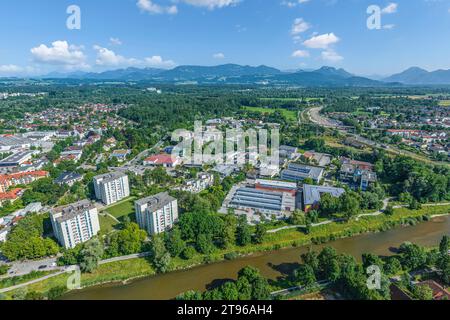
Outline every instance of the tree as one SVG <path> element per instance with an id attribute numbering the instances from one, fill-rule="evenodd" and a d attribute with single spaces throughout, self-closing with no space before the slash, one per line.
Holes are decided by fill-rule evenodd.
<path id="1" fill-rule="evenodd" d="M 98 266 L 98 264 L 102 258 L 104 251 L 103 245 L 98 238 L 93 238 L 84 244 L 82 249 L 80 253 L 80 268 L 82 272 L 92 273 Z"/>
<path id="2" fill-rule="evenodd" d="M 48 292 L 47 296 L 49 300 L 56 300 L 60 297 L 67 291 L 66 287 L 62 286 L 58 286 L 56 287 L 52 287 Z"/>
<path id="3" fill-rule="evenodd" d="M 188 260 L 192 259 L 195 255 L 196 254 L 196 250 L 191 246 L 185 246 L 187 247 L 183 250 L 182 257 L 183 259 Z"/>
<path id="4" fill-rule="evenodd" d="M 310 248 L 309 248 L 308 252 L 304 254 L 301 255 L 301 258 L 304 264 L 310 266 L 314 272 L 314 274 L 317 274 L 319 271 L 319 262 L 317 253 Z"/>
<path id="5" fill-rule="evenodd" d="M 107 252 L 109 256 L 114 257 L 114 256 L 127 255 L 138 253 L 142 251 L 142 247 L 147 236 L 146 232 L 140 228 L 136 223 L 124 223 L 124 228 L 121 230 L 112 234 L 108 239 L 108 245 Z"/>
<path id="6" fill-rule="evenodd" d="M 233 282 L 226 282 L 221 288 L 221 293 L 223 300 L 232 301 L 238 300 L 239 296 L 239 292 L 238 291 L 235 283 Z"/>
<path id="7" fill-rule="evenodd" d="M 383 271 L 388 275 L 395 275 L 399 273 L 402 269 L 402 267 L 401 263 L 399 259 L 395 257 L 392 257 L 388 258 L 383 268 Z"/>
<path id="8" fill-rule="evenodd" d="M 364 253 L 362 256 L 362 260 L 364 269 L 366 269 L 369 267 L 374 265 L 377 266 L 382 270 L 383 268 L 384 263 L 379 256 L 376 255 L 371 253 Z"/>
<path id="9" fill-rule="evenodd" d="M 267 300 L 270 298 L 270 294 L 271 292 L 270 287 L 266 279 L 259 277 L 252 284 L 252 300 Z"/>
<path id="10" fill-rule="evenodd" d="M 414 288 L 413 293 L 416 299 L 421 300 L 425 300 L 423 301 L 429 300 L 433 300 L 433 290 L 427 285 L 415 285 Z"/>
<path id="11" fill-rule="evenodd" d="M 197 236 L 196 247 L 198 251 L 199 252 L 203 254 L 211 254 L 214 250 L 214 246 L 211 239 L 209 235 L 203 234 L 201 234 Z"/>
<path id="12" fill-rule="evenodd" d="M 252 287 L 249 281 L 246 277 L 241 277 L 237 279 L 236 286 L 239 294 L 238 299 L 241 300 L 250 300 L 252 296 Z"/>
<path id="13" fill-rule="evenodd" d="M 180 255 L 182 253 L 186 246 L 186 244 L 183 240 L 181 236 L 181 232 L 179 228 L 175 227 L 174 229 L 169 232 L 168 231 L 165 235 L 165 245 L 172 257 L 176 257 Z"/>
<path id="14" fill-rule="evenodd" d="M 3 275 L 7 274 L 8 271 L 10 267 L 8 266 L 10 265 L 0 265 L 0 276 Z"/>
<path id="15" fill-rule="evenodd" d="M 154 266 L 157 271 L 161 273 L 164 273 L 168 271 L 171 262 L 171 258 L 170 254 L 166 249 L 163 239 L 160 237 L 156 236 L 152 238 L 151 253 L 151 258 Z"/>
<path id="16" fill-rule="evenodd" d="M 244 216 L 239 217 L 238 225 L 237 228 L 236 241 L 238 245 L 243 246 L 250 244 L 251 240 L 251 232 L 247 222 L 245 214 Z"/>
<path id="17" fill-rule="evenodd" d="M 227 248 L 231 246 L 235 243 L 236 239 L 237 221 L 237 220 L 236 216 L 232 213 L 228 214 L 223 217 L 223 225 L 222 234 L 219 238 L 219 242 L 220 244 L 223 248 Z"/>
<path id="18" fill-rule="evenodd" d="M 296 270 L 294 275 L 297 283 L 301 286 L 307 287 L 308 288 L 312 286 L 316 283 L 316 279 L 315 274 L 313 268 L 309 265 L 306 264 L 302 265 Z"/>
<path id="19" fill-rule="evenodd" d="M 410 270 L 416 270 L 426 266 L 427 256 L 425 250 L 417 245 L 409 243 L 404 243 L 399 248 L 403 265 Z"/>
<path id="20" fill-rule="evenodd" d="M 333 281 L 339 277 L 340 272 L 340 268 L 337 259 L 338 258 L 337 253 L 335 249 L 330 247 L 326 247 L 319 253 L 318 257 L 320 274 L 323 279 L 329 279 Z"/>
<path id="21" fill-rule="evenodd" d="M 450 237 L 445 235 L 442 239 L 439 246 L 439 251 L 441 255 L 448 255 L 450 247 Z"/>
<path id="22" fill-rule="evenodd" d="M 176 300 L 193 301 L 198 301 L 203 300 L 202 295 L 200 292 L 194 291 L 188 291 L 176 297 Z"/>
<path id="23" fill-rule="evenodd" d="M 267 230 L 266 226 L 260 223 L 256 227 L 255 233 L 253 236 L 253 241 L 255 244 L 259 244 L 263 243 L 265 235 L 266 235 L 267 231 Z"/>
<path id="24" fill-rule="evenodd" d="M 394 209 L 392 205 L 388 205 L 385 210 L 384 213 L 389 216 L 392 216 L 394 213 Z"/>
<path id="25" fill-rule="evenodd" d="M 346 192 L 339 198 L 340 206 L 340 211 L 344 213 L 347 219 L 351 219 L 350 218 L 359 214 L 360 210 L 360 202 L 357 194 L 353 192 Z"/>

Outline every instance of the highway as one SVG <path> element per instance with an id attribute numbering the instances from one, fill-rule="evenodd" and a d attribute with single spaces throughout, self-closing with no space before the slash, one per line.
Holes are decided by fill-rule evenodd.
<path id="1" fill-rule="evenodd" d="M 346 136 L 351 136 L 358 142 L 365 145 L 375 148 L 382 149 L 394 154 L 399 155 L 407 156 L 419 161 L 441 165 L 450 166 L 448 163 L 441 162 L 432 160 L 425 157 L 409 151 L 403 150 L 391 145 L 388 146 L 371 140 L 354 133 L 350 133 L 345 129 L 349 129 L 350 127 L 343 126 L 342 123 L 335 120 L 329 119 L 321 115 L 320 113 L 323 107 L 317 107 L 306 110 L 306 116 L 311 122 L 324 127 L 338 130 L 342 134 Z"/>

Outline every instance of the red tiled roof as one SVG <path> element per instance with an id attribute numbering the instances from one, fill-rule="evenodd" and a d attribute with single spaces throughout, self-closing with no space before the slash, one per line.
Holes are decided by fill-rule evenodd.
<path id="1" fill-rule="evenodd" d="M 158 154 L 160 155 L 155 155 L 147 158 L 146 160 L 145 158 L 145 162 L 150 162 L 154 164 L 162 164 L 160 165 L 167 164 L 174 164 L 174 162 L 171 155 L 165 154 Z"/>
<path id="2" fill-rule="evenodd" d="M 8 181 L 9 180 L 18 179 L 29 176 L 36 177 L 46 177 L 48 176 L 48 172 L 46 171 L 32 171 L 28 172 L 24 172 L 9 174 L 0 175 L 0 182 Z"/>
<path id="3" fill-rule="evenodd" d="M 8 192 L 2 193 L 0 193 L 0 200 L 14 200 L 18 198 L 20 193 L 21 193 L 23 189 L 17 188 Z"/>
<path id="4" fill-rule="evenodd" d="M 432 280 L 426 280 L 416 285 L 422 286 L 426 285 L 427 286 L 433 291 L 433 299 L 436 300 L 450 299 L 450 292 L 442 287 L 441 285 L 436 282 Z"/>

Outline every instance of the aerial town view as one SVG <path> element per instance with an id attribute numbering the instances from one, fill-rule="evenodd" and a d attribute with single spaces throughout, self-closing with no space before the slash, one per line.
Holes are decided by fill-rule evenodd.
<path id="1" fill-rule="evenodd" d="M 309 301 L 377 300 L 408 301 L 434 300 L 437 305 L 450 298 L 450 41 L 450 1 L 402 0 L 345 1 L 317 0 L 97 0 L 30 0 L 22 1 L 2 0 L 0 16 L 0 96 L 0 307 L 12 300 L 56 300 L 60 302 L 98 300 L 169 300 L 184 306 L 174 314 L 212 317 L 214 313 L 261 316 L 276 313 L 277 302 L 300 306 Z M 222 310 L 207 307 L 209 301 L 235 301 Z M 191 308 L 189 303 L 201 303 L 205 307 Z"/>

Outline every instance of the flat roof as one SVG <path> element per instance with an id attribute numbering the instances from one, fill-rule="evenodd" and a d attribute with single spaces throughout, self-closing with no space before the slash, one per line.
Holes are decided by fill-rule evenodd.
<path id="1" fill-rule="evenodd" d="M 163 192 L 158 194 L 135 201 L 135 203 L 141 206 L 147 204 L 148 204 L 148 206 L 147 210 L 151 212 L 157 211 L 158 210 L 162 208 L 168 204 L 176 200 L 175 198 L 170 196 L 167 192 Z"/>
<path id="2" fill-rule="evenodd" d="M 238 188 L 233 196 L 230 204 L 240 206 L 258 209 L 265 209 L 269 210 L 282 211 L 283 193 L 277 192 L 263 191 L 252 188 L 244 187 L 242 188 Z"/>
<path id="3" fill-rule="evenodd" d="M 84 213 L 84 212 L 95 208 L 95 206 L 88 200 L 81 200 L 81 201 L 65 206 L 58 207 L 51 210 L 51 215 L 60 214 L 62 215 L 56 219 L 56 221 L 60 223 L 71 219 L 79 215 Z"/>
<path id="4" fill-rule="evenodd" d="M 280 181 L 276 180 L 258 179 L 257 178 L 255 184 L 259 184 L 263 186 L 279 188 L 292 189 L 297 189 L 297 185 L 296 183 Z"/>
<path id="5" fill-rule="evenodd" d="M 35 152 L 31 151 L 20 151 L 18 152 L 13 154 L 7 157 L 0 161 L 0 164 L 11 163 L 15 163 L 21 161 L 22 159 L 27 157 L 33 154 Z"/>
<path id="6" fill-rule="evenodd" d="M 330 195 L 334 197 L 339 197 L 346 192 L 343 188 L 330 187 L 326 186 L 304 185 L 303 188 L 303 192 L 304 204 L 307 205 L 311 205 L 316 203 L 320 201 L 321 197 L 321 195 L 325 193 Z"/>
<path id="7" fill-rule="evenodd" d="M 128 175 L 122 172 L 111 172 L 109 173 L 108 173 L 100 175 L 94 177 L 95 180 L 101 180 L 106 183 L 109 182 L 110 182 Z"/>
<path id="8" fill-rule="evenodd" d="M 0 136 L 0 146 L 8 146 L 6 147 L 21 145 L 30 144 L 33 142 L 29 139 L 24 137 L 16 136 Z"/>

